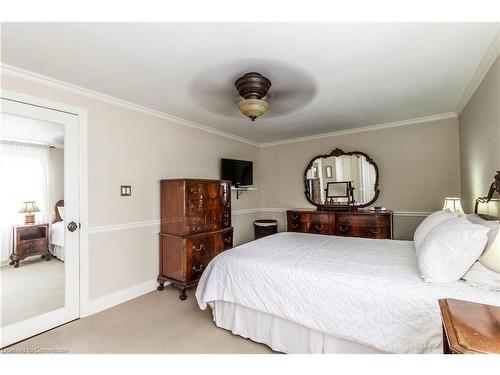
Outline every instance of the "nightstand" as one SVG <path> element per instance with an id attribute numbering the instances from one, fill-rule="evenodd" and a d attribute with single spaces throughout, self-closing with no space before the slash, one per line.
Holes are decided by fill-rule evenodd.
<path id="1" fill-rule="evenodd" d="M 443 354 L 472 354 L 476 353 L 491 354 L 500 354 L 500 307 L 453 299 L 440 299 L 439 303 L 443 325 Z"/>
<path id="2" fill-rule="evenodd" d="M 19 261 L 32 256 L 41 255 L 42 259 L 51 260 L 51 255 L 48 246 L 49 224 L 34 224 L 36 225 L 14 226 L 13 229 L 13 246 L 10 265 L 15 264 L 15 268 L 19 267 Z"/>

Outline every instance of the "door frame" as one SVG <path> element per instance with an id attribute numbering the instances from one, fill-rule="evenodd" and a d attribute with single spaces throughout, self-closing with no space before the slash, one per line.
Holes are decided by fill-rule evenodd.
<path id="1" fill-rule="evenodd" d="M 89 252 L 88 229 L 88 111 L 84 108 L 29 95 L 10 90 L 2 89 L 0 96 L 2 98 L 48 109 L 72 114 L 78 116 L 78 131 L 79 173 L 80 171 L 79 186 L 80 224 L 81 224 L 79 236 L 79 318 L 90 315 L 90 292 Z"/>

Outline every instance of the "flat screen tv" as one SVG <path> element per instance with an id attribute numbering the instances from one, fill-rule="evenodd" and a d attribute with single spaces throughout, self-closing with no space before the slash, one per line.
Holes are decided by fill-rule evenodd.
<path id="1" fill-rule="evenodd" d="M 249 161 L 229 159 L 221 158 L 221 180 L 230 180 L 233 186 L 244 186 L 253 185 L 253 162 Z"/>

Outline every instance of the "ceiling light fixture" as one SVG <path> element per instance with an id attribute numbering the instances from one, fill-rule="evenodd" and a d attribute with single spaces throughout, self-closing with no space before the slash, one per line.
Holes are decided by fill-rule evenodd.
<path id="1" fill-rule="evenodd" d="M 244 98 L 244 100 L 240 101 L 238 105 L 241 113 L 250 118 L 252 122 L 258 117 L 264 114 L 269 109 L 269 104 L 262 99 L 266 97 L 271 86 L 271 81 L 260 73 L 254 72 L 249 72 L 242 76 L 235 82 L 235 86 L 240 96 Z"/>

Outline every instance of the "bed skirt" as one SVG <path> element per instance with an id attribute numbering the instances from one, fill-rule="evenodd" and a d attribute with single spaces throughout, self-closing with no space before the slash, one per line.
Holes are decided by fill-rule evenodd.
<path id="1" fill-rule="evenodd" d="M 369 354 L 384 353 L 376 349 L 368 346 L 321 333 L 279 317 L 244 307 L 240 305 L 222 301 L 216 301 L 209 304 L 212 309 L 213 318 L 216 325 L 221 328 L 229 330 L 235 334 L 259 343 L 265 344 L 275 351 L 292 354 L 317 354 L 326 353 L 349 354 Z"/>
<path id="2" fill-rule="evenodd" d="M 65 259 L 65 248 L 61 246 L 51 244 L 49 247 L 49 249 L 53 256 L 57 257 L 59 260 L 64 261 Z"/>

